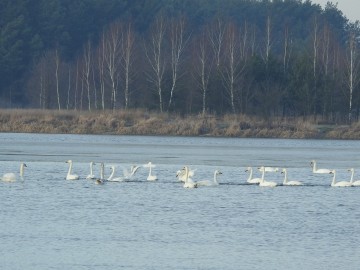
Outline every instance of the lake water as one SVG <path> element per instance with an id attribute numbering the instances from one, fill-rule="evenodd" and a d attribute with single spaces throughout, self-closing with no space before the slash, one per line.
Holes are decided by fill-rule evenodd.
<path id="1" fill-rule="evenodd" d="M 338 188 L 330 187 L 332 175 L 315 175 L 311 173 L 310 160 L 316 159 L 319 167 L 337 169 L 337 179 L 349 180 L 347 169 L 353 167 L 360 172 L 360 141 L 211 138 L 122 136 L 60 135 L 28 134 L 0 134 L 0 167 L 1 173 L 19 170 L 20 162 L 26 162 L 25 180 L 12 183 L 0 182 L 0 269 L 215 269 L 358 269 L 360 264 L 360 188 Z M 132 182 L 95 185 L 93 181 L 84 179 L 89 172 L 89 161 L 105 162 L 107 176 L 110 164 L 117 165 L 119 174 L 122 166 L 129 168 L 133 164 L 144 164 L 150 161 L 157 165 L 152 172 L 160 179 L 154 183 L 146 181 L 148 169 L 141 167 Z M 257 167 L 262 165 L 288 168 L 288 178 L 304 181 L 303 187 L 288 187 L 264 188 L 245 184 L 248 175 L 245 171 L 247 166 Z M 211 179 L 215 168 L 222 171 L 219 186 L 185 190 L 175 177 L 176 171 L 185 165 L 197 170 L 193 180 Z M 73 172 L 83 177 L 78 181 L 65 181 L 68 158 L 73 160 Z M 281 183 L 284 177 L 279 173 L 267 173 L 265 178 Z M 94 166 L 94 173 L 99 175 L 99 165 Z"/>

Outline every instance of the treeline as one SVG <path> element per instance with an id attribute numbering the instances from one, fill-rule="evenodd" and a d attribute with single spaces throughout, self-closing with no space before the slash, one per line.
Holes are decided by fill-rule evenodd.
<path id="1" fill-rule="evenodd" d="M 1 29 L 0 48 L 0 87 L 3 107 L 23 107 L 65 110 L 98 110 L 138 108 L 183 113 L 238 113 L 265 117 L 276 116 L 320 116 L 331 121 L 351 121 L 358 118 L 360 111 L 358 48 L 359 27 L 357 23 L 349 22 L 336 5 L 329 4 L 323 9 L 310 1 L 290 0 L 257 1 L 253 0 L 215 0 L 211 1 L 199 0 L 184 1 L 170 0 L 125 1 L 115 0 L 36 0 L 5 0 L 0 3 L 0 25 Z"/>

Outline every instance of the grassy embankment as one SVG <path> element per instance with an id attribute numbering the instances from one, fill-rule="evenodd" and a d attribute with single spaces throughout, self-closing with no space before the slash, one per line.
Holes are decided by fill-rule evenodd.
<path id="1" fill-rule="evenodd" d="M 240 137 L 267 138 L 308 138 L 331 139 L 360 139 L 360 123 L 356 123 L 351 126 L 321 125 L 313 122 L 300 119 L 272 119 L 268 121 L 255 117 L 240 115 L 227 115 L 219 117 L 211 115 L 192 115 L 184 117 L 174 114 L 156 113 L 140 110 L 118 111 L 114 113 L 110 111 L 81 112 L 69 111 L 35 110 L 0 110 L 0 132 L 45 133 L 99 134 L 130 135 L 209 136 Z"/>

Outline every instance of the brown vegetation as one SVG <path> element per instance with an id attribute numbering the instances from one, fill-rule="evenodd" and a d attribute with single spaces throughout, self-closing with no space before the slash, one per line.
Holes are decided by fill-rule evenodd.
<path id="1" fill-rule="evenodd" d="M 183 136 L 210 136 L 268 138 L 308 138 L 331 139 L 360 139 L 360 123 L 355 123 L 351 126 L 319 125 L 309 120 L 305 121 L 299 118 L 275 118 L 268 120 L 242 115 L 227 115 L 219 117 L 212 115 L 191 115 L 184 117 L 176 114 L 164 113 L 155 113 L 143 110 L 120 110 L 115 112 L 109 111 L 80 112 L 74 111 L 31 110 L 0 110 L 0 132 L 48 133 L 95 134 L 134 135 L 160 135 Z"/>

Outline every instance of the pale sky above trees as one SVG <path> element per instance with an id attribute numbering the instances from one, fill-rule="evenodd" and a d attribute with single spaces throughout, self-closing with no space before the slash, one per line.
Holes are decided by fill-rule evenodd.
<path id="1" fill-rule="evenodd" d="M 337 3 L 338 7 L 349 20 L 355 22 L 356 20 L 360 20 L 360 12 L 359 14 L 360 6 L 360 1 L 356 0 L 336 0 L 332 1 L 328 0 L 312 0 L 313 4 L 314 3 L 320 4 L 324 8 L 327 2 L 329 2 Z"/>

